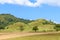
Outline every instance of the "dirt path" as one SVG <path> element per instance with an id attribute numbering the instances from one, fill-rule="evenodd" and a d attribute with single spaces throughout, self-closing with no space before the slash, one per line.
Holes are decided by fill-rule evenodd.
<path id="1" fill-rule="evenodd" d="M 37 35 L 48 34 L 60 33 L 60 32 L 50 32 L 38 33 L 27 33 L 24 32 L 20 33 L 7 33 L 3 34 L 5 33 L 0 33 L 0 40 L 11 38 L 20 37 L 26 36 Z"/>

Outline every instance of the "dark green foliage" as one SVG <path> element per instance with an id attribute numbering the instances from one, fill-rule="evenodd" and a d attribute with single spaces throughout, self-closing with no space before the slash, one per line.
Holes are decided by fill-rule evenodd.
<path id="1" fill-rule="evenodd" d="M 5 29 L 5 27 L 1 26 L 0 25 L 0 30 L 3 29 Z"/>
<path id="2" fill-rule="evenodd" d="M 56 24 L 54 28 L 55 29 L 57 30 L 55 31 L 60 31 L 60 24 Z"/>
<path id="3" fill-rule="evenodd" d="M 35 25 L 32 30 L 34 30 L 36 32 L 38 29 L 37 25 L 36 27 Z"/>
<path id="4" fill-rule="evenodd" d="M 20 31 L 23 31 L 24 29 L 24 27 L 22 26 L 20 26 Z"/>
<path id="5" fill-rule="evenodd" d="M 21 18 L 18 18 L 20 22 L 23 22 L 27 24 L 35 20 L 29 20 Z"/>
<path id="6" fill-rule="evenodd" d="M 0 29 L 4 29 L 5 27 L 14 23 L 19 22 L 27 23 L 32 22 L 30 20 L 26 20 L 21 18 L 17 18 L 14 16 L 10 14 L 0 14 Z"/>

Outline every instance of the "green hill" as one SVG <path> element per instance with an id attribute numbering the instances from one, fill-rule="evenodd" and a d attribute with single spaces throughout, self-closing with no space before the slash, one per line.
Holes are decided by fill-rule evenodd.
<path id="1" fill-rule="evenodd" d="M 60 23 L 59 25 L 50 20 L 42 19 L 30 20 L 25 19 L 21 18 L 18 18 L 10 14 L 0 14 L 0 32 L 2 28 L 3 30 L 1 31 L 5 30 L 3 31 L 33 31 L 33 27 L 37 27 L 38 29 L 38 31 L 45 31 L 43 32 L 48 31 L 59 31 L 60 29 Z M 57 25 L 58 25 L 58 26 L 57 27 Z"/>
<path id="2" fill-rule="evenodd" d="M 39 31 L 54 31 L 55 29 L 54 30 L 55 24 L 54 22 L 43 19 L 37 19 L 39 20 L 35 20 L 34 22 L 29 23 L 29 25 L 32 29 L 35 25 L 36 26 L 39 28 Z"/>
<path id="3" fill-rule="evenodd" d="M 17 18 L 14 16 L 10 14 L 0 14 L 0 29 L 3 29 L 7 26 L 17 22 L 21 22 L 28 23 L 32 21 L 20 18 Z"/>

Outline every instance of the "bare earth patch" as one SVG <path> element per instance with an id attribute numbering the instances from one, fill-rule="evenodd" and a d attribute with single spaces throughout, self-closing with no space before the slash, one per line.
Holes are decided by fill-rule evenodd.
<path id="1" fill-rule="evenodd" d="M 33 33 L 25 32 L 19 33 L 21 32 L 17 32 L 13 33 L 0 33 L 0 40 L 11 38 L 20 37 L 26 36 L 37 35 L 48 34 L 60 33 L 60 32 L 47 32 L 37 33 Z"/>

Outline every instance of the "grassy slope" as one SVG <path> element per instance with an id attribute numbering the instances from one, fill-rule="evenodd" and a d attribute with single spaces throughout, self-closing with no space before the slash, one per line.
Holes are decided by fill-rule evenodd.
<path id="1" fill-rule="evenodd" d="M 44 31 L 42 32 L 46 31 L 48 32 L 49 31 L 53 31 L 54 29 L 54 25 L 41 25 L 40 27 L 39 25 L 39 30 L 37 31 Z M 0 30 L 0 32 L 14 32 L 19 31 L 20 32 L 19 26 L 15 25 L 13 25 L 8 28 L 10 29 Z M 23 32 L 33 32 L 32 28 L 34 27 L 24 26 L 25 27 Z"/>
<path id="2" fill-rule="evenodd" d="M 28 20 L 20 18 L 16 18 L 16 17 L 10 14 L 0 14 L 0 27 L 6 28 L 4 30 L 0 30 L 0 32 L 10 32 L 19 31 L 20 33 L 20 28 L 19 30 L 20 26 L 24 26 L 24 31 L 28 31 L 28 32 L 33 30 L 31 29 L 35 26 L 36 26 L 40 29 L 37 31 L 54 31 L 54 29 L 55 25 L 53 25 L 54 23 L 50 21 L 43 19 L 32 20 Z"/>
<path id="3" fill-rule="evenodd" d="M 48 34 L 46 35 L 37 35 L 33 36 L 21 37 L 16 38 L 6 39 L 7 40 L 60 40 L 60 34 Z"/>
<path id="4" fill-rule="evenodd" d="M 4 30 L 0 30 L 0 32 L 14 32 L 18 31 L 21 32 L 19 28 L 20 26 L 20 22 L 18 26 L 18 24 L 19 23 L 7 26 L 8 27 L 10 28 Z M 42 32 L 46 31 L 48 32 L 49 31 L 54 31 L 54 25 L 40 25 L 38 28 L 40 29 L 37 31 L 44 31 Z M 23 32 L 33 32 L 32 28 L 34 28 L 26 25 L 27 24 L 24 25 L 23 23 L 24 27 L 25 27 Z"/>

